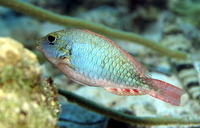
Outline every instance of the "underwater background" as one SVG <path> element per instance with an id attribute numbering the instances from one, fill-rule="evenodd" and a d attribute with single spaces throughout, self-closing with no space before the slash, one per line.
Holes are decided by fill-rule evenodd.
<path id="1" fill-rule="evenodd" d="M 21 11 L 10 5 L 16 1 L 12 0 L 9 4 L 5 4 L 7 0 L 0 0 L 0 105 L 0 128 L 19 128 L 23 127 L 32 128 L 58 127 L 63 128 L 135 128 L 139 127 L 146 128 L 155 128 L 159 127 L 174 128 L 200 127 L 200 27 L 200 0 L 99 0 L 17 0 L 22 2 L 31 4 L 60 15 L 76 18 L 67 25 L 57 20 L 55 14 L 50 21 L 40 17 L 39 12 L 28 15 L 24 15 Z M 85 86 L 72 81 L 65 76 L 57 69 L 50 64 L 36 48 L 37 45 L 36 40 L 51 32 L 71 27 L 89 29 L 93 30 L 92 26 L 85 27 L 78 24 L 72 24 L 76 19 L 80 19 L 84 21 L 96 23 L 107 27 L 125 32 L 135 33 L 150 42 L 152 41 L 158 43 L 164 47 L 155 46 L 154 43 L 141 43 L 120 37 L 116 38 L 111 34 L 107 34 L 101 31 L 100 33 L 114 42 L 129 53 L 143 65 L 151 71 L 152 77 L 169 83 L 187 91 L 182 97 L 180 106 L 174 106 L 147 95 L 139 96 L 118 96 L 110 93 L 101 88 Z M 151 123 L 129 123 L 111 118 L 86 109 L 72 103 L 57 93 L 56 87 L 67 90 L 105 107 L 130 115 L 137 117 L 165 117 L 168 119 L 180 118 L 186 120 L 197 120 L 198 123 L 164 123 L 157 124 Z M 177 54 L 169 55 L 174 51 L 182 51 L 187 58 L 182 57 Z M 18 4 L 13 4 L 20 8 L 24 6 Z M 168 48 L 173 51 L 168 51 L 164 48 Z M 99 29 L 94 29 L 97 34 Z"/>

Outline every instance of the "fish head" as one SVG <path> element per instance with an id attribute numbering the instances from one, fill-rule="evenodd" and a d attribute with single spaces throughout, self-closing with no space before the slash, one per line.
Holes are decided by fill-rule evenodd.
<path id="1" fill-rule="evenodd" d="M 58 31 L 50 33 L 43 37 L 37 40 L 37 44 L 38 44 L 37 48 L 49 61 L 55 65 L 61 60 L 67 59 L 65 58 L 70 58 L 70 54 L 72 43 L 67 37 L 65 31 Z"/>

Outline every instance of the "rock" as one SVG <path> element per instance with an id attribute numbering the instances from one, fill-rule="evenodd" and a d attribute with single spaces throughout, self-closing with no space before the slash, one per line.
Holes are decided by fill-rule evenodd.
<path id="1" fill-rule="evenodd" d="M 21 63 L 32 64 L 33 67 L 30 67 L 34 69 L 29 70 L 27 71 L 35 70 L 33 71 L 37 73 L 35 74 L 39 74 L 39 67 L 38 69 L 39 63 L 37 61 L 37 57 L 31 52 L 28 50 L 24 48 L 22 44 L 10 38 L 0 38 L 0 52 L 1 50 L 0 59 L 1 60 L 0 67 L 0 71 L 1 71 L 8 65 L 18 66 Z"/>
<path id="2" fill-rule="evenodd" d="M 23 128 L 21 127 L 29 128 L 44 127 L 53 128 L 57 127 L 57 119 L 60 108 L 57 98 L 56 91 L 50 79 L 47 81 L 42 81 L 42 76 L 38 61 L 36 56 L 30 51 L 24 48 L 22 44 L 10 38 L 0 38 L 0 71 L 0 105 L 1 103 L 0 112 L 0 128 L 10 128 L 14 126 L 16 128 Z"/>
<path id="3" fill-rule="evenodd" d="M 188 48 L 192 48 L 190 40 L 189 40 L 182 34 L 175 34 L 177 35 L 173 35 L 165 36 L 167 37 L 163 38 L 162 43 L 167 46 L 170 46 L 170 48 L 175 50 L 179 49 L 177 50 L 187 51 Z M 177 42 L 181 42 L 182 43 L 177 43 Z M 183 44 L 185 45 L 182 45 Z"/>

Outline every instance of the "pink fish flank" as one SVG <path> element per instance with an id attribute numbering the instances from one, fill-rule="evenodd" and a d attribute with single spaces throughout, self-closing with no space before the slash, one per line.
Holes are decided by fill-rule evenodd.
<path id="1" fill-rule="evenodd" d="M 133 95 L 141 95 L 148 94 L 163 101 L 167 102 L 173 105 L 180 106 L 180 98 L 184 91 L 179 88 L 174 86 L 170 84 L 156 79 L 152 79 L 148 70 L 145 68 L 135 59 L 124 50 L 117 45 L 113 42 L 101 35 L 95 33 L 88 30 L 74 29 L 67 29 L 64 30 L 53 32 L 38 40 L 38 49 L 47 59 L 49 61 L 68 77 L 73 80 L 79 83 L 86 85 L 93 86 L 102 87 L 106 90 L 117 95 L 124 95 L 128 96 Z"/>

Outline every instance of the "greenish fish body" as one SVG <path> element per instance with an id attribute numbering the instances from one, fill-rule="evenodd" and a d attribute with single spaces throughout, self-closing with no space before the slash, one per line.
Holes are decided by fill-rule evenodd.
<path id="1" fill-rule="evenodd" d="M 43 53 L 44 56 L 62 72 L 68 77 L 73 80 L 80 83 L 85 85 L 102 87 L 106 90 L 112 93 L 119 95 L 141 95 L 148 94 L 152 96 L 175 105 L 180 105 L 180 98 L 184 91 L 174 86 L 159 80 L 154 79 L 150 78 L 150 73 L 141 64 L 125 51 L 113 42 L 103 36 L 87 30 L 75 29 L 67 29 L 48 34 L 48 35 L 42 38 L 38 41 L 39 45 L 38 47 L 39 51 Z"/>

